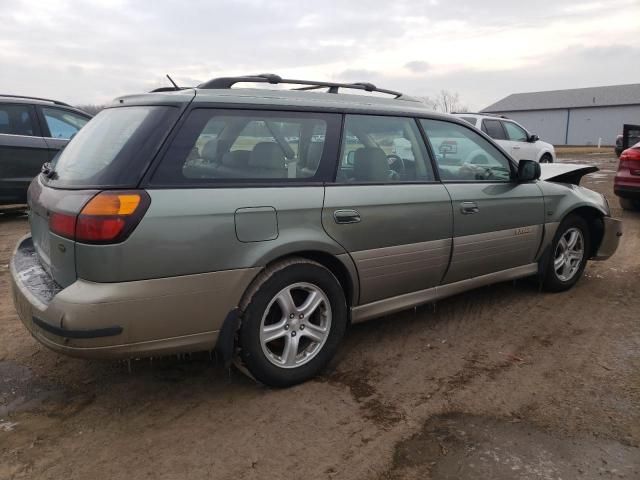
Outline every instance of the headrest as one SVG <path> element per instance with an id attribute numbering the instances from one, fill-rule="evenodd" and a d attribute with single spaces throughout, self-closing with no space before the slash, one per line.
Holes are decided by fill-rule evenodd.
<path id="1" fill-rule="evenodd" d="M 257 144 L 256 144 L 251 153 L 249 164 L 250 167 L 256 167 L 272 169 L 285 169 L 285 158 L 283 150 L 277 143 L 271 142 L 262 142 Z"/>
<path id="2" fill-rule="evenodd" d="M 202 148 L 201 155 L 202 158 L 210 162 L 215 161 L 217 156 L 218 150 L 218 139 L 212 139 L 207 141 Z"/>
<path id="3" fill-rule="evenodd" d="M 322 156 L 324 146 L 324 142 L 311 142 L 308 147 L 307 152 L 306 163 L 305 167 L 309 170 L 317 170 Z"/>
<path id="4" fill-rule="evenodd" d="M 251 152 L 247 150 L 237 150 L 225 153 L 222 158 L 222 165 L 229 167 L 246 167 L 249 163 L 251 155 Z"/>
<path id="5" fill-rule="evenodd" d="M 389 179 L 389 164 L 385 153 L 382 149 L 374 147 L 361 147 L 355 151 L 354 158 L 354 177 L 356 181 L 379 182 L 387 182 Z"/>

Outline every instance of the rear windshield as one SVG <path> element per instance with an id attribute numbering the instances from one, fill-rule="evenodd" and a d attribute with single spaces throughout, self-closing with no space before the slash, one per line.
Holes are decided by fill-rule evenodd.
<path id="1" fill-rule="evenodd" d="M 179 114 L 179 108 L 164 106 L 131 106 L 103 110 L 80 130 L 62 152 L 52 162 L 54 171 L 45 182 L 55 188 L 135 187 Z"/>

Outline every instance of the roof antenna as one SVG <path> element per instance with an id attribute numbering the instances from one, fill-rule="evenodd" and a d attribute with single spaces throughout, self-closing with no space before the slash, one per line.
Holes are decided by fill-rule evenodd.
<path id="1" fill-rule="evenodd" d="M 173 86 L 174 86 L 175 90 L 180 90 L 180 88 L 169 75 L 170 74 L 166 74 L 166 76 Z"/>

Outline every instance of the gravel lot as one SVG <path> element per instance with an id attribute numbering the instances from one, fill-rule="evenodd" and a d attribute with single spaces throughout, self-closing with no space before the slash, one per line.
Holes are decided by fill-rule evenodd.
<path id="1" fill-rule="evenodd" d="M 543 294 L 529 281 L 500 284 L 352 328 L 335 363 L 321 378 L 288 390 L 273 390 L 255 384 L 233 369 L 227 371 L 206 355 L 135 361 L 131 365 L 70 359 L 50 352 L 33 340 L 17 319 L 11 300 L 7 262 L 16 240 L 28 230 L 25 218 L 0 216 L 0 478 L 33 479 L 292 479 L 296 478 L 385 479 L 551 479 L 640 478 L 640 250 L 640 214 L 615 211 L 625 219 L 625 233 L 619 252 L 607 262 L 591 262 L 575 290 L 562 294 Z M 602 170 L 586 179 L 585 185 L 607 194 L 613 207 L 612 181 L 617 159 L 609 155 L 591 155 L 562 161 L 598 164 Z"/>

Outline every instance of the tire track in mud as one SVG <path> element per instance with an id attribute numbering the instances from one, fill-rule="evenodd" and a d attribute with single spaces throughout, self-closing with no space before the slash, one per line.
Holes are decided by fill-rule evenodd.
<path id="1" fill-rule="evenodd" d="M 358 403 L 362 418 L 372 422 L 384 430 L 388 430 L 404 420 L 405 416 L 393 403 L 383 400 L 374 385 L 377 384 L 374 372 L 379 371 L 376 365 L 366 363 L 355 370 L 344 370 L 336 371 L 321 377 L 316 381 L 324 381 L 331 385 L 341 387 L 347 387 L 355 401 Z"/>

